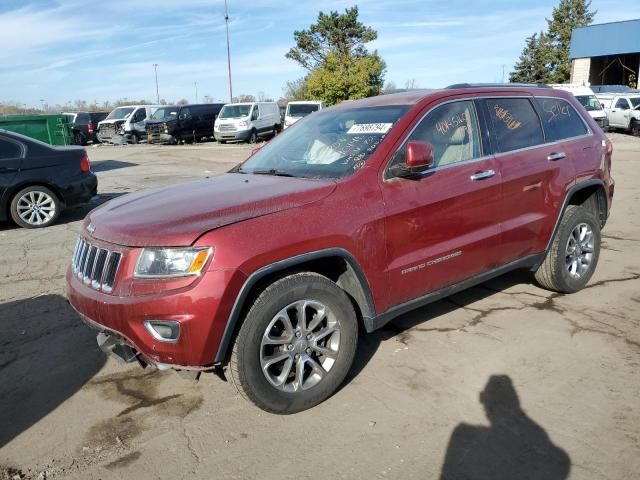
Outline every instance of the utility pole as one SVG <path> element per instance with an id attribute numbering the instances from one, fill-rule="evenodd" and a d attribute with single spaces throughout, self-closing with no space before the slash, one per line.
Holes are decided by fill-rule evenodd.
<path id="1" fill-rule="evenodd" d="M 195 90 L 195 102 L 197 105 L 198 101 L 198 82 L 194 82 Z"/>
<path id="2" fill-rule="evenodd" d="M 505 81 L 505 64 L 502 64 L 502 82 L 504 85 Z"/>
<path id="3" fill-rule="evenodd" d="M 228 20 L 229 22 L 228 9 L 227 0 L 225 0 L 225 13 L 226 35 L 227 53 L 228 65 L 228 69 L 229 91 L 229 102 L 233 102 L 232 84 L 231 69 L 230 54 L 229 31 Z"/>
<path id="4" fill-rule="evenodd" d="M 155 71 L 155 76 L 156 90 L 157 100 L 157 104 L 160 104 L 159 94 L 158 85 L 158 81 L 157 68 L 159 64 L 155 63 L 153 64 Z"/>

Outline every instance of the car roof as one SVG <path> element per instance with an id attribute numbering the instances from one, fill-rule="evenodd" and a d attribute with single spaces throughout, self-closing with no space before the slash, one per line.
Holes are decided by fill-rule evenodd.
<path id="1" fill-rule="evenodd" d="M 344 102 L 335 106 L 345 108 L 354 108 L 406 105 L 413 106 L 427 99 L 434 99 L 462 94 L 486 95 L 499 92 L 503 93 L 524 94 L 532 96 L 540 95 L 566 97 L 571 95 L 563 90 L 553 89 L 545 85 L 496 84 L 457 84 L 443 89 L 414 89 L 395 93 L 376 96 L 363 99 Z"/>

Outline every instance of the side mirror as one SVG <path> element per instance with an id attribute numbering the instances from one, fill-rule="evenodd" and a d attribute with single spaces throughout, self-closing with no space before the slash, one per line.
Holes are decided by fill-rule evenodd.
<path id="1" fill-rule="evenodd" d="M 433 154 L 433 149 L 431 144 L 427 142 L 414 141 L 410 141 L 406 144 L 405 159 L 406 167 L 409 171 L 431 167 L 434 163 Z"/>

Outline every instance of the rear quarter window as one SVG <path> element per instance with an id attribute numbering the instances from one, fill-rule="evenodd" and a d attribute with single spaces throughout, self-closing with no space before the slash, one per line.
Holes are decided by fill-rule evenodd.
<path id="1" fill-rule="evenodd" d="M 565 100 L 558 98 L 537 98 L 542 116 L 542 120 L 547 141 L 558 141 L 587 134 L 588 130 L 579 114 L 570 103 Z"/>
<path id="2" fill-rule="evenodd" d="M 526 148 L 544 143 L 544 136 L 539 118 L 529 98 L 496 98 L 486 100 L 486 104 L 491 121 L 496 145 L 496 152 L 501 153 Z"/>
<path id="3" fill-rule="evenodd" d="M 0 160 L 4 159 L 8 159 L 17 158 L 21 156 L 22 152 L 22 148 L 19 144 L 4 138 L 0 136 Z"/>

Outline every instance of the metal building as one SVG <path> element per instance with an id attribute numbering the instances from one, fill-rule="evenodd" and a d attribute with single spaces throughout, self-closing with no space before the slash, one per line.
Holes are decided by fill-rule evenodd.
<path id="1" fill-rule="evenodd" d="M 593 85 L 627 85 L 637 89 L 640 74 L 640 19 L 623 21 L 594 25 L 573 29 L 570 50 L 570 57 L 572 61 L 571 78 L 571 83 L 583 84 L 587 82 Z"/>

